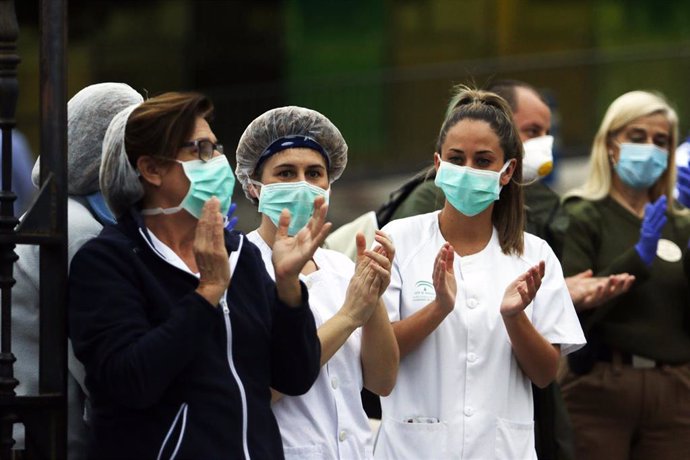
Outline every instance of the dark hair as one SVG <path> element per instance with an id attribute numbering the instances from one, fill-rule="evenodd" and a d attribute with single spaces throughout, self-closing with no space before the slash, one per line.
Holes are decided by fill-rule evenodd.
<path id="1" fill-rule="evenodd" d="M 507 102 L 497 94 L 485 91 L 472 89 L 462 85 L 455 88 L 456 93 L 454 97 L 456 101 L 455 107 L 446 118 L 441 128 L 436 145 L 436 152 L 440 155 L 449 130 L 459 122 L 466 119 L 486 122 L 497 136 L 501 147 L 504 153 L 504 162 L 515 159 L 516 165 L 511 180 L 501 191 L 500 198 L 494 205 L 492 216 L 492 221 L 498 232 L 500 245 L 505 254 L 515 253 L 521 255 L 524 249 L 524 199 L 521 185 L 522 179 L 522 165 L 523 149 L 521 140 L 512 120 L 512 113 Z"/>
<path id="2" fill-rule="evenodd" d="M 201 117 L 210 122 L 213 111 L 213 103 L 205 96 L 198 93 L 168 92 L 147 100 L 134 110 L 128 119 L 125 132 L 125 148 L 130 163 L 136 168 L 137 161 L 140 156 L 147 155 L 168 158 L 175 158 L 179 150 L 193 132 L 197 118 Z"/>
<path id="3" fill-rule="evenodd" d="M 523 88 L 532 92 L 539 97 L 539 98 L 544 104 L 548 105 L 548 101 L 543 96 L 535 87 L 523 81 L 512 79 L 502 79 L 492 82 L 486 89 L 486 91 L 494 93 L 500 96 L 507 101 L 513 113 L 517 111 L 517 107 L 516 88 Z"/>

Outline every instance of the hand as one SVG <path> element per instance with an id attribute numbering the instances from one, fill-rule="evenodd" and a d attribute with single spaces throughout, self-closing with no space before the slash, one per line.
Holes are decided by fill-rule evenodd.
<path id="1" fill-rule="evenodd" d="M 690 161 L 688 166 L 682 166 L 677 168 L 677 181 L 676 186 L 678 190 L 678 200 L 681 204 L 687 208 L 690 208 Z"/>
<path id="2" fill-rule="evenodd" d="M 220 212 L 220 202 L 216 197 L 212 197 L 205 204 L 202 210 L 202 214 L 197 224 L 193 246 L 193 251 L 200 277 L 197 292 L 209 301 L 212 305 L 217 306 L 222 296 L 229 285 L 231 276 L 228 259 L 228 254 L 224 243 L 223 217 Z"/>
<path id="3" fill-rule="evenodd" d="M 532 267 L 526 272 L 521 275 L 506 288 L 500 308 L 501 314 L 505 317 L 512 317 L 522 312 L 533 300 L 541 284 L 545 271 L 545 262 L 540 260 L 540 263 Z"/>
<path id="4" fill-rule="evenodd" d="M 455 252 L 452 246 L 446 242 L 442 247 L 437 255 L 434 263 L 433 278 L 433 284 L 436 294 L 436 302 L 446 315 L 453 311 L 457 293 L 457 287 L 453 265 Z"/>
<path id="5" fill-rule="evenodd" d="M 645 207 L 645 211 L 640 234 L 640 239 L 635 246 L 635 248 L 640 257 L 647 266 L 651 265 L 655 257 L 659 239 L 660 239 L 662 230 L 667 220 L 665 213 L 667 204 L 667 197 L 663 195 L 653 203 L 648 203 Z"/>
<path id="6" fill-rule="evenodd" d="M 236 209 L 236 203 L 231 203 L 227 214 L 225 219 L 226 221 L 225 225 L 225 229 L 229 231 L 233 230 L 235 226 L 238 221 L 238 217 L 233 217 L 234 212 Z"/>
<path id="7" fill-rule="evenodd" d="M 387 284 L 390 278 L 390 273 L 381 268 L 377 263 L 365 255 L 365 250 L 366 242 L 363 234 L 357 233 L 356 240 L 358 257 L 355 267 L 355 272 L 350 281 L 347 288 L 345 302 L 338 314 L 346 315 L 351 321 L 355 328 L 362 326 L 367 322 L 377 307 L 380 296 L 381 286 L 384 282 Z M 380 257 L 384 257 L 377 254 Z"/>
<path id="8" fill-rule="evenodd" d="M 328 208 L 324 197 L 317 197 L 314 202 L 314 211 L 306 226 L 299 231 L 293 238 L 288 235 L 288 229 L 290 222 L 290 212 L 284 208 L 280 216 L 273 249 L 272 259 L 276 277 L 276 281 L 292 278 L 296 279 L 306 263 L 312 258 L 315 250 L 323 243 L 333 224 L 324 222 Z"/>
<path id="9" fill-rule="evenodd" d="M 628 291 L 635 281 L 635 277 L 626 273 L 617 274 L 606 277 L 593 277 L 593 270 L 587 270 L 576 275 L 566 278 L 565 281 L 573 303 L 577 311 L 583 311 L 595 308 Z"/>

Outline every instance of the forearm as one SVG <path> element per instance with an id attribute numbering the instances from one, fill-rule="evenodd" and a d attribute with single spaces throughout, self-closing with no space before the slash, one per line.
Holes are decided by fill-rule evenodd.
<path id="1" fill-rule="evenodd" d="M 524 311 L 514 316 L 504 316 L 503 320 L 512 345 L 512 349 L 522 370 L 533 383 L 539 387 L 544 388 L 555 379 L 560 355 L 559 347 L 551 344 L 536 330 Z"/>
<path id="2" fill-rule="evenodd" d="M 380 299 L 372 316 L 362 329 L 362 335 L 361 356 L 364 382 L 364 386 L 372 392 L 381 396 L 387 396 L 392 391 L 396 381 L 399 364 L 399 353 L 398 344 L 383 303 Z"/>
<path id="3" fill-rule="evenodd" d="M 428 305 L 409 317 L 391 324 L 398 344 L 400 357 L 402 358 L 417 348 L 439 325 L 444 320 L 448 313 L 443 311 L 435 300 Z"/>
<path id="4" fill-rule="evenodd" d="M 351 318 L 346 315 L 337 313 L 317 329 L 317 333 L 321 346 L 321 351 L 320 366 L 325 365 L 331 358 L 344 344 L 358 326 Z"/>

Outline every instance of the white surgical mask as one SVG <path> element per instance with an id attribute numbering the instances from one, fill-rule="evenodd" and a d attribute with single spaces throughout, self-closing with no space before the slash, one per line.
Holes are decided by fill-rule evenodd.
<path id="1" fill-rule="evenodd" d="M 526 140 L 523 144 L 524 152 L 522 175 L 524 181 L 529 182 L 541 179 L 550 173 L 553 168 L 553 155 L 552 150 L 554 139 L 552 135 L 546 135 Z"/>

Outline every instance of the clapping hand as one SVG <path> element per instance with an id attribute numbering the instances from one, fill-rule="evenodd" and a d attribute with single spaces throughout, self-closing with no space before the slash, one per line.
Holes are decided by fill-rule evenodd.
<path id="1" fill-rule="evenodd" d="M 455 252 L 453 247 L 447 241 L 442 247 L 437 255 L 434 263 L 433 276 L 433 284 L 436 295 L 436 302 L 445 314 L 449 314 L 454 309 L 457 291 L 457 285 L 454 272 L 454 258 Z"/>
<path id="2" fill-rule="evenodd" d="M 595 308 L 628 291 L 635 280 L 635 276 L 625 273 L 610 275 L 606 277 L 593 277 L 593 270 L 587 270 L 578 274 L 565 279 L 568 290 L 574 305 L 577 311 L 583 311 Z"/>
<path id="3" fill-rule="evenodd" d="M 500 309 L 501 314 L 505 317 L 512 317 L 522 312 L 533 300 L 540 286 L 545 273 L 545 262 L 540 260 L 539 264 L 532 267 L 526 272 L 521 275 L 506 288 Z"/>
<path id="4" fill-rule="evenodd" d="M 648 203 L 645 207 L 645 211 L 640 234 L 640 238 L 635 248 L 640 257 L 647 266 L 651 265 L 655 257 L 659 240 L 661 236 L 662 230 L 667 220 L 665 213 L 667 205 L 667 199 L 664 194 L 653 203 Z"/>
<path id="5" fill-rule="evenodd" d="M 229 285 L 231 276 L 229 267 L 227 251 L 225 247 L 223 227 L 223 217 L 220 212 L 220 202 L 216 197 L 212 197 L 205 204 L 202 210 L 202 214 L 197 224 L 193 246 L 194 255 L 200 277 L 197 292 L 213 305 L 218 305 L 221 297 Z"/>
<path id="6" fill-rule="evenodd" d="M 272 259 L 276 276 L 276 281 L 297 278 L 304 266 L 313 256 L 316 250 L 323 242 L 330 231 L 333 224 L 325 222 L 328 206 L 325 202 L 324 197 L 317 197 L 314 202 L 314 211 L 307 224 L 293 237 L 288 236 L 288 229 L 290 222 L 290 213 L 286 208 L 281 213 L 273 247 Z"/>

